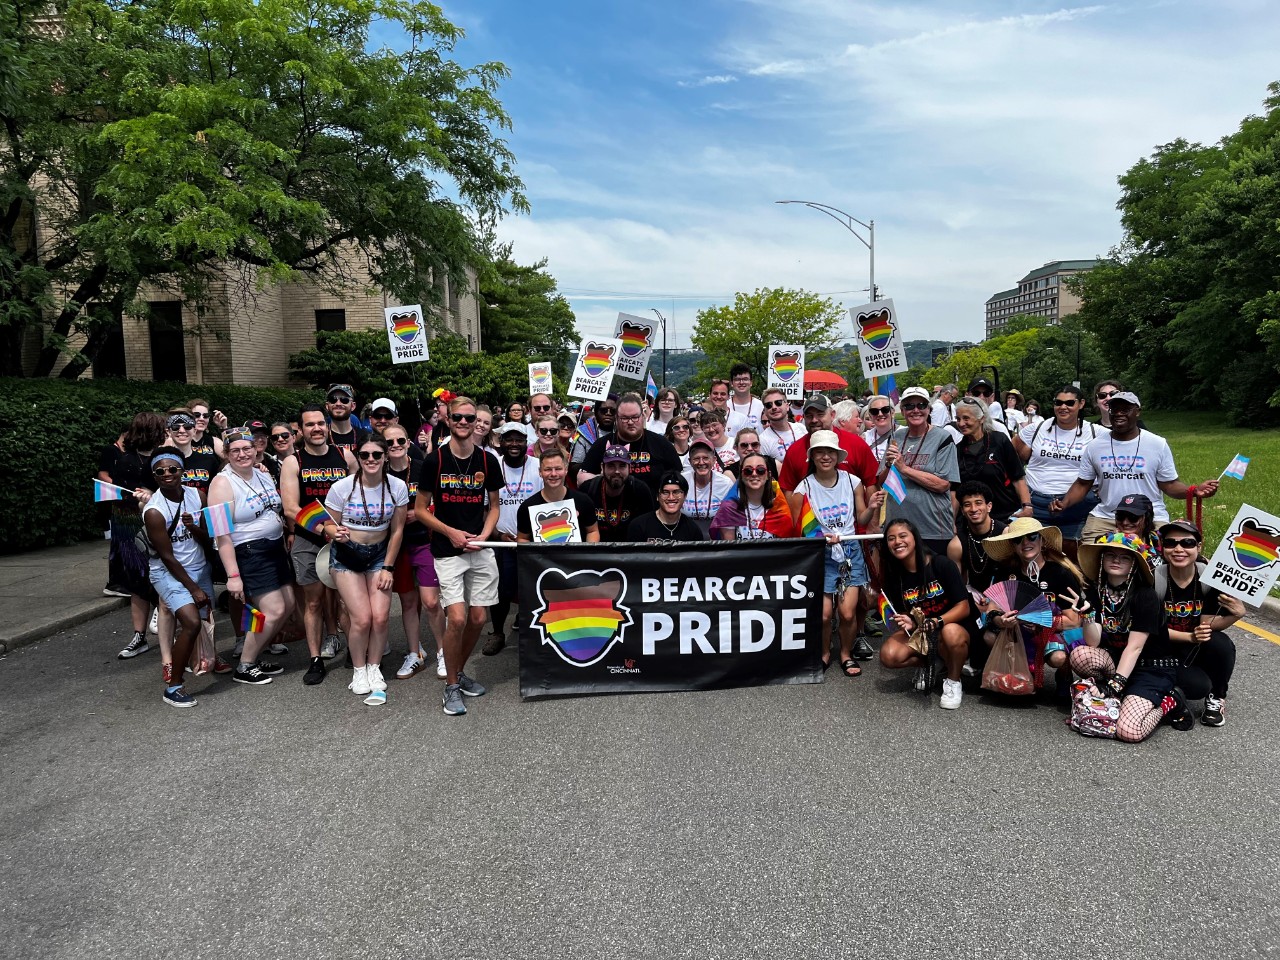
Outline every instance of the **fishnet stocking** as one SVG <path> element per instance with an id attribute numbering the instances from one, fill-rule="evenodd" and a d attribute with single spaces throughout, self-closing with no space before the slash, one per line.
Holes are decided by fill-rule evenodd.
<path id="1" fill-rule="evenodd" d="M 1070 663 L 1073 670 L 1077 675 L 1087 679 L 1096 680 L 1106 680 L 1116 673 L 1116 665 L 1110 654 L 1106 651 L 1096 647 L 1078 646 L 1070 653 Z"/>
<path id="2" fill-rule="evenodd" d="M 1129 696 L 1122 699 L 1116 730 L 1117 739 L 1125 742 L 1136 743 L 1148 738 L 1160 724 L 1163 717 L 1163 710 L 1143 697 Z M 1071 666 L 1077 675 L 1095 681 L 1104 681 L 1116 673 L 1115 662 L 1107 651 L 1092 647 L 1082 646 L 1073 650 L 1070 655 Z"/>

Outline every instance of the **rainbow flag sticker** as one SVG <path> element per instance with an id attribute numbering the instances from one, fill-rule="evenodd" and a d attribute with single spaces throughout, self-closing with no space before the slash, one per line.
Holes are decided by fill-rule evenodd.
<path id="1" fill-rule="evenodd" d="M 535 588 L 541 603 L 533 622 L 542 632 L 545 643 L 550 643 L 565 662 L 584 667 L 598 661 L 617 643 L 621 642 L 623 628 L 631 623 L 629 611 L 619 602 L 626 589 L 625 576 L 614 568 L 603 572 L 581 571 L 569 576 L 558 570 L 545 571 Z"/>
<path id="2" fill-rule="evenodd" d="M 881 310 L 864 317 L 860 317 L 861 336 L 864 342 L 873 349 L 878 351 L 884 349 L 893 340 L 894 330 L 887 311 Z"/>
<path id="3" fill-rule="evenodd" d="M 581 541 L 577 526 L 573 520 L 574 506 L 572 501 L 563 500 L 540 506 L 531 508 L 530 515 L 534 542 L 550 544 L 576 543 Z"/>

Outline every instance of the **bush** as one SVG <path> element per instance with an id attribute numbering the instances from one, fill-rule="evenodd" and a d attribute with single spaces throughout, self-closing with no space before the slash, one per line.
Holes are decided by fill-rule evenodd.
<path id="1" fill-rule="evenodd" d="M 11 500 L 6 519 L 7 531 L 0 552 L 11 553 L 99 538 L 102 530 L 91 491 L 101 449 L 113 441 L 137 412 L 151 410 L 162 412 L 195 396 L 209 399 L 212 409 L 222 410 L 233 424 L 256 418 L 268 421 L 294 419 L 301 404 L 324 400 L 316 391 L 115 380 L 0 379 L 0 479 Z"/>
<path id="2" fill-rule="evenodd" d="M 1275 365 L 1266 354 L 1259 353 L 1240 357 L 1226 367 L 1219 382 L 1219 394 L 1226 413 L 1226 422 L 1232 426 L 1259 429 L 1273 428 L 1280 425 L 1280 409 L 1269 405 L 1268 400 L 1275 389 Z"/>

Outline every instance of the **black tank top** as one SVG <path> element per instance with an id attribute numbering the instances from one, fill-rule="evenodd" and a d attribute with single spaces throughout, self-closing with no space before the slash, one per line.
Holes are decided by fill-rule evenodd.
<path id="1" fill-rule="evenodd" d="M 311 455 L 304 447 L 296 453 L 299 464 L 299 507 L 308 506 L 314 500 L 324 502 L 332 485 L 347 475 L 347 465 L 341 450 L 330 444 L 324 455 Z M 324 537 L 310 532 L 299 526 L 295 532 L 311 542 L 321 544 L 325 542 Z"/>

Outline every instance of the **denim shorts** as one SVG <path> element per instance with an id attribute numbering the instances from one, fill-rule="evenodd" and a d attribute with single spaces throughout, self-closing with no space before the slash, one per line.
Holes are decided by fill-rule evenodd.
<path id="1" fill-rule="evenodd" d="M 339 557 L 339 550 L 331 550 L 330 556 L 331 562 L 330 566 L 331 572 L 347 572 L 365 574 L 371 574 L 379 572 L 384 566 L 387 552 L 387 540 L 372 544 L 366 544 L 351 542 L 344 544 L 344 550 L 349 549 L 362 557 L 367 561 L 368 565 L 365 570 L 353 570 L 342 563 Z"/>
<path id="2" fill-rule="evenodd" d="M 833 594 L 849 587 L 864 587 L 869 581 L 867 569 L 860 541 L 850 541 L 841 544 L 845 558 L 843 562 L 838 562 L 832 559 L 832 545 L 827 546 L 824 567 L 824 593 Z M 849 564 L 843 578 L 839 571 L 842 563 Z"/>
<path id="3" fill-rule="evenodd" d="M 1079 540 L 1085 522 L 1090 513 L 1099 502 L 1097 495 L 1091 489 L 1081 501 L 1069 508 L 1057 513 L 1050 511 L 1049 504 L 1055 499 L 1066 494 L 1052 495 L 1031 491 L 1030 495 L 1033 511 L 1033 517 L 1044 525 L 1057 527 L 1061 532 L 1064 539 Z"/>
<path id="4" fill-rule="evenodd" d="M 149 572 L 151 581 L 159 597 L 170 611 L 176 612 L 184 606 L 195 604 L 190 591 L 165 567 L 152 566 Z M 188 574 L 205 593 L 211 604 L 214 598 L 213 584 L 210 567 L 206 565 L 195 570 L 188 569 Z"/>
<path id="5" fill-rule="evenodd" d="M 235 553 L 241 579 L 246 597 L 259 597 L 292 585 L 294 581 L 292 565 L 283 543 L 283 538 L 246 541 L 235 546 Z"/>

